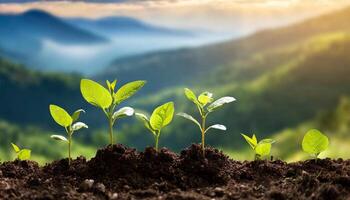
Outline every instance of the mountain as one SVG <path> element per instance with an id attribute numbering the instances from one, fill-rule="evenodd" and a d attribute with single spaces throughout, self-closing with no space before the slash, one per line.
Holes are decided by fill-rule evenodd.
<path id="1" fill-rule="evenodd" d="M 349 96 L 343 96 L 333 109 L 319 113 L 317 116 L 294 127 L 287 128 L 268 136 L 276 141 L 273 145 L 272 150 L 272 154 L 275 159 L 282 159 L 291 162 L 306 159 L 311 159 L 312 157 L 308 154 L 302 151 L 301 145 L 303 137 L 306 133 L 308 131 L 316 128 L 328 136 L 330 142 L 329 147 L 326 151 L 320 154 L 321 159 L 327 157 L 349 159 L 350 155 L 348 149 L 350 138 L 348 133 L 350 129 L 350 100 Z M 252 158 L 254 157 L 253 153 L 250 147 L 246 147 L 239 150 L 230 150 L 226 151 L 233 157 L 242 160 Z M 240 141 L 244 142 L 243 137 Z M 258 136 L 258 139 L 263 138 Z"/>
<path id="2" fill-rule="evenodd" d="M 254 55 L 246 59 L 242 66 L 246 70 L 237 70 L 228 66 L 227 71 L 215 73 L 198 82 L 193 88 L 197 95 L 203 91 L 209 91 L 214 93 L 214 99 L 223 96 L 234 96 L 237 101 L 213 113 L 207 120 L 208 125 L 218 123 L 226 125 L 228 129 L 227 134 L 213 133 L 208 134 L 207 143 L 227 149 L 239 149 L 245 146 L 241 139 L 240 133 L 254 133 L 260 137 L 269 137 L 274 133 L 290 127 L 294 127 L 304 122 L 314 118 L 321 112 L 334 109 L 342 96 L 350 96 L 350 59 L 347 55 L 350 50 L 350 33 L 340 33 L 336 32 L 317 36 L 302 43 L 293 44 L 279 49 Z M 134 107 L 150 111 L 156 105 L 171 100 L 175 101 L 176 111 L 192 114 L 197 118 L 196 109 L 186 98 L 183 93 L 183 88 L 189 85 L 179 85 L 155 92 L 138 99 Z M 196 126 L 188 121 L 175 117 L 174 121 L 162 134 L 163 144 L 177 150 L 193 142 L 199 142 L 200 136 Z M 128 134 L 128 142 L 138 146 L 137 141 L 144 141 L 147 136 L 141 133 L 146 129 L 127 126 L 122 134 Z M 222 77 L 218 73 L 229 75 L 220 82 Z M 234 76 L 247 78 L 241 80 L 232 78 Z M 214 85 L 216 79 L 218 83 Z"/>
<path id="3" fill-rule="evenodd" d="M 77 75 L 72 75 L 61 73 L 56 73 L 40 72 L 29 69 L 22 65 L 14 64 L 0 57 L 0 91 L 2 104 L 0 107 L 0 118 L 14 124 L 29 125 L 34 125 L 38 127 L 48 128 L 57 127 L 51 119 L 48 109 L 49 104 L 56 104 L 66 108 L 70 113 L 77 109 L 82 108 L 91 114 L 83 116 L 85 121 L 93 126 L 100 127 L 101 123 L 105 121 L 98 113 L 99 111 L 90 105 L 82 98 L 79 87 L 81 77 Z"/>
<path id="4" fill-rule="evenodd" d="M 146 23 L 133 18 L 121 16 L 116 17 L 106 17 L 94 20 L 85 18 L 66 18 L 65 21 L 77 27 L 79 27 L 85 30 L 96 33 L 100 35 L 104 35 L 107 37 L 117 37 L 121 35 L 142 35 L 143 37 L 152 35 L 154 36 L 158 35 L 159 36 L 176 36 L 189 37 L 195 35 L 188 31 L 159 27 L 152 25 Z"/>
<path id="5" fill-rule="evenodd" d="M 197 94 L 203 91 L 212 91 L 216 97 L 228 95 L 238 98 L 236 102 L 216 112 L 208 119 L 208 123 L 221 123 L 227 125 L 228 129 L 227 134 L 212 133 L 207 135 L 208 143 L 228 149 L 242 148 L 244 144 L 239 133 L 256 133 L 260 138 L 270 136 L 274 133 L 289 127 L 294 127 L 315 117 L 321 112 L 334 109 L 341 97 L 350 95 L 350 60 L 348 54 L 350 50 L 350 26 L 346 20 L 350 15 L 350 7 L 343 10 L 282 28 L 263 31 L 245 38 L 212 46 L 206 46 L 198 48 L 154 53 L 118 60 L 104 73 L 100 74 L 99 79 L 115 79 L 124 80 L 147 79 L 148 83 L 144 90 L 144 98 L 140 98 L 135 106 L 149 111 L 156 105 L 169 100 L 175 100 L 177 112 L 185 111 L 191 114 L 195 113 L 195 108 L 187 101 L 183 94 L 183 87 L 193 87 Z M 174 122 L 164 133 L 162 145 L 170 147 L 177 150 L 184 147 L 190 143 L 199 141 L 200 136 L 196 126 L 187 121 L 175 118 Z M 135 145 L 139 145 L 138 141 L 143 141 L 148 136 L 138 133 L 145 129 L 139 128 L 132 128 L 128 127 L 124 130 L 128 137 L 128 141 Z"/>
<path id="6" fill-rule="evenodd" d="M 154 84 L 148 89 L 151 91 L 156 91 L 170 86 L 183 85 L 194 83 L 199 80 L 210 77 L 213 69 L 222 68 L 227 68 L 234 73 L 234 68 L 240 64 L 235 65 L 231 63 L 244 63 L 244 60 L 255 54 L 267 51 L 302 42 L 320 34 L 342 31 L 349 31 L 350 25 L 347 21 L 350 17 L 350 8 L 349 8 L 307 20 L 304 22 L 280 28 L 261 31 L 249 36 L 239 39 L 212 45 L 203 46 L 196 48 L 190 48 L 157 52 L 117 59 L 103 72 L 96 77 L 100 79 L 110 79 L 116 77 L 126 77 L 126 81 L 137 79 L 145 79 Z"/>
<path id="7" fill-rule="evenodd" d="M 1 34 L 0 39 L 0 48 L 5 52 L 7 56 L 22 63 L 30 63 L 36 55 L 40 52 L 44 42 L 47 41 L 68 45 L 89 44 L 103 43 L 107 41 L 107 39 L 82 29 L 75 27 L 48 13 L 41 10 L 30 10 L 20 14 L 0 14 L 0 30 Z"/>

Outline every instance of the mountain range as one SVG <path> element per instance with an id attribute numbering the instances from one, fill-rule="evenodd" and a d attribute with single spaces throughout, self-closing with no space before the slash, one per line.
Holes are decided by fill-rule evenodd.
<path id="1" fill-rule="evenodd" d="M 135 19 L 121 16 L 117 17 L 109 17 L 98 19 L 76 18 L 62 18 L 41 10 L 32 9 L 20 14 L 0 14 L 0 50 L 3 56 L 32 68 L 44 71 L 59 71 L 83 73 L 92 73 L 99 69 L 103 68 L 112 60 L 126 54 L 133 54 L 180 45 L 167 42 L 159 42 L 159 44 L 154 44 L 154 39 L 167 40 L 174 40 L 178 37 L 184 39 L 193 37 L 193 33 L 186 31 L 154 26 Z"/>
<path id="2" fill-rule="evenodd" d="M 254 34 L 242 38 L 211 45 L 201 46 L 197 48 L 189 48 L 149 53 L 141 55 L 122 58 L 114 60 L 110 66 L 103 72 L 96 76 L 98 79 L 110 79 L 117 76 L 122 77 L 126 77 L 126 81 L 143 78 L 148 80 L 153 83 L 153 92 L 171 86 L 195 83 L 206 78 L 210 77 L 214 70 L 228 70 L 233 73 L 244 70 L 243 64 L 253 55 L 265 52 L 295 44 L 301 44 L 305 41 L 318 35 L 340 31 L 349 31 L 350 25 L 347 21 L 350 17 L 350 8 L 345 9 L 314 18 L 298 23 L 284 27 L 260 31 Z M 231 74 L 219 74 L 229 77 L 234 76 L 235 80 L 248 77 Z M 261 69 L 255 70 L 259 67 L 253 67 L 256 73 L 261 70 L 265 71 L 270 69 Z M 272 58 L 276 61 L 281 58 Z M 217 78 L 218 83 L 223 82 Z M 237 67 L 241 68 L 236 70 Z"/>
<path id="3" fill-rule="evenodd" d="M 42 40 L 51 40 L 59 43 L 68 44 L 76 44 L 95 43 L 106 42 L 107 39 L 70 25 L 50 14 L 39 10 L 31 10 L 20 14 L 0 14 L 0 30 L 1 34 L 0 39 L 0 48 L 7 52 L 12 57 L 16 57 L 24 59 L 28 59 L 41 49 Z"/>
<path id="4" fill-rule="evenodd" d="M 121 35 L 138 35 L 143 36 L 152 35 L 165 36 L 163 35 L 170 36 L 185 37 L 194 36 L 191 32 L 183 30 L 178 30 L 174 29 L 155 26 L 135 19 L 130 17 L 120 16 L 114 17 L 106 17 L 97 19 L 77 18 L 68 18 L 64 20 L 74 26 L 81 28 L 100 35 L 103 35 L 110 38 L 117 37 Z"/>
<path id="5" fill-rule="evenodd" d="M 317 128 L 326 133 L 337 144 L 345 145 L 341 142 L 348 129 L 349 115 L 348 110 L 350 91 L 350 56 L 350 25 L 347 20 L 350 16 L 350 8 L 342 10 L 277 29 L 265 30 L 243 38 L 223 43 L 193 48 L 180 49 L 175 51 L 162 51 L 115 60 L 109 68 L 94 78 L 104 83 L 106 79 L 113 80 L 118 78 L 117 88 L 124 82 L 137 79 L 146 79 L 149 83 L 127 103 L 143 112 L 149 112 L 158 105 L 170 100 L 175 101 L 176 112 L 183 111 L 198 117 L 195 113 L 196 109 L 184 96 L 182 87 L 190 87 L 198 94 L 203 91 L 214 92 L 214 99 L 223 96 L 234 96 L 237 101 L 217 111 L 208 117 L 208 124 L 220 123 L 226 125 L 228 129 L 225 135 L 214 131 L 207 134 L 208 144 L 230 151 L 246 149 L 244 141 L 239 133 L 256 134 L 259 138 L 272 137 L 277 140 L 276 145 L 283 149 L 275 154 L 281 158 L 296 158 L 300 149 L 298 145 L 300 137 L 307 129 Z M 34 125 L 45 129 L 55 127 L 48 114 L 47 107 L 49 103 L 59 104 L 71 111 L 81 107 L 87 110 L 87 115 L 82 119 L 90 125 L 90 133 L 81 136 L 83 142 L 90 144 L 97 141 L 92 139 L 97 136 L 91 132 L 102 128 L 101 135 L 105 135 L 105 120 L 101 112 L 84 102 L 79 91 L 79 80 L 82 76 L 36 72 L 2 59 L 0 65 L 0 92 L 3 103 L 0 107 L 0 118 L 15 124 Z M 200 140 L 200 134 L 195 125 L 176 116 L 171 125 L 165 128 L 160 139 L 160 145 L 178 150 Z M 117 136 L 118 141 L 140 149 L 152 144 L 152 135 L 136 120 L 131 123 L 117 122 Z M 233 152 L 233 157 L 237 155 Z"/>

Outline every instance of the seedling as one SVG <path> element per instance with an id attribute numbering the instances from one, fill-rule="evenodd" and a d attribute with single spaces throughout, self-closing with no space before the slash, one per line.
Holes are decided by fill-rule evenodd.
<path id="1" fill-rule="evenodd" d="M 256 137 L 254 133 L 251 138 L 248 136 L 244 134 L 241 134 L 244 138 L 246 141 L 255 152 L 255 160 L 258 160 L 262 158 L 263 157 L 270 155 L 271 147 L 272 145 L 275 141 L 272 139 L 264 139 L 259 142 L 258 142 Z"/>
<path id="2" fill-rule="evenodd" d="M 225 131 L 226 129 L 227 128 L 223 125 L 219 124 L 212 125 L 208 127 L 206 127 L 206 120 L 208 115 L 212 112 L 223 106 L 225 104 L 230 103 L 236 100 L 235 98 L 227 96 L 225 97 L 220 98 L 213 102 L 214 99 L 212 98 L 213 94 L 209 92 L 204 92 L 202 93 L 197 97 L 194 92 L 187 88 L 185 88 L 184 91 L 186 97 L 196 105 L 200 114 L 201 119 L 201 123 L 198 122 L 195 118 L 188 114 L 184 113 L 177 113 L 179 114 L 176 114 L 189 120 L 196 124 L 199 128 L 201 132 L 202 140 L 202 144 L 201 142 L 203 157 L 205 153 L 205 135 L 209 129 L 216 129 Z"/>
<path id="3" fill-rule="evenodd" d="M 158 143 L 162 128 L 166 127 L 172 121 L 174 113 L 174 103 L 172 102 L 168 102 L 156 108 L 153 112 L 150 118 L 149 118 L 144 114 L 140 113 L 136 113 L 135 115 L 144 122 L 145 127 L 150 130 L 150 131 L 153 135 L 155 139 L 155 148 L 157 152 L 158 150 Z"/>
<path id="4" fill-rule="evenodd" d="M 117 119 L 119 119 L 128 116 L 132 116 L 134 113 L 134 109 L 130 107 L 123 107 L 116 111 L 115 110 L 118 105 L 135 94 L 139 90 L 143 87 L 146 82 L 141 80 L 137 81 L 130 82 L 126 84 L 121 87 L 115 93 L 115 87 L 118 80 L 114 80 L 111 84 L 108 80 L 106 81 L 107 89 L 98 83 L 91 80 L 86 79 L 82 79 L 81 82 L 80 87 L 82 95 L 86 101 L 94 106 L 99 107 L 103 111 L 106 116 L 108 120 L 109 126 L 110 144 L 114 144 L 113 133 L 113 127 Z"/>
<path id="5" fill-rule="evenodd" d="M 29 160 L 31 156 L 31 150 L 27 149 L 20 149 L 16 144 L 12 143 L 11 144 L 17 156 L 15 157 L 19 160 Z"/>
<path id="6" fill-rule="evenodd" d="M 304 151 L 315 157 L 315 159 L 317 159 L 320 153 L 324 151 L 328 148 L 329 142 L 328 137 L 317 130 L 315 129 L 311 129 L 313 130 L 308 131 L 305 135 L 302 142 L 302 147 L 303 151 Z"/>
<path id="7" fill-rule="evenodd" d="M 56 105 L 50 105 L 49 107 L 50 113 L 55 122 L 61 126 L 64 127 L 66 132 L 68 136 L 68 140 L 66 137 L 59 135 L 51 135 L 51 138 L 68 143 L 68 151 L 69 165 L 71 161 L 71 154 L 72 136 L 74 132 L 81 129 L 82 128 L 88 128 L 88 127 L 85 123 L 81 122 L 77 122 L 80 116 L 80 113 L 85 112 L 84 110 L 80 109 L 76 111 L 71 115 L 69 115 L 67 111 L 60 107 Z"/>

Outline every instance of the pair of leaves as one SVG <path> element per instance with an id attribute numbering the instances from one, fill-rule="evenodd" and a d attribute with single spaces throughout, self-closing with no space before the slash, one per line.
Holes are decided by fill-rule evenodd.
<path id="1" fill-rule="evenodd" d="M 146 128 L 147 128 L 155 135 L 159 134 L 160 131 L 172 121 L 174 113 L 174 104 L 173 102 L 169 102 L 157 107 L 153 112 L 150 118 L 149 118 L 145 115 L 141 113 L 136 113 L 136 116 L 143 121 Z"/>
<path id="2" fill-rule="evenodd" d="M 73 132 L 82 128 L 88 128 L 88 126 L 84 123 L 80 122 L 76 122 L 78 123 L 73 124 L 72 129 Z M 57 140 L 61 141 L 68 142 L 68 139 L 66 137 L 59 135 L 51 135 L 51 138 Z"/>
<path id="3" fill-rule="evenodd" d="M 262 156 L 267 156 L 270 154 L 271 148 L 272 145 L 275 141 L 271 139 L 264 139 L 259 142 L 258 142 L 256 137 L 254 133 L 252 136 L 253 137 L 250 137 L 244 134 L 241 134 L 244 138 L 246 141 L 255 152 L 257 155 Z"/>
<path id="4" fill-rule="evenodd" d="M 211 104 L 212 100 L 213 102 L 212 93 L 208 92 L 204 92 L 197 98 L 194 92 L 188 88 L 185 88 L 184 91 L 186 97 L 191 101 L 198 106 L 199 106 L 202 108 L 209 103 L 211 103 L 207 108 L 208 113 L 209 112 L 212 112 L 217 109 L 221 107 L 225 104 L 231 103 L 232 102 L 236 100 L 235 98 L 229 96 L 220 98 L 212 103 Z"/>
<path id="5" fill-rule="evenodd" d="M 306 152 L 310 154 L 314 155 L 317 157 L 319 154 L 327 149 L 329 144 L 329 140 L 327 136 L 323 134 L 319 131 L 315 129 L 311 129 L 313 130 L 308 131 L 305 135 L 302 142 L 302 149 Z"/>
<path id="6" fill-rule="evenodd" d="M 82 95 L 86 101 L 95 106 L 100 108 L 105 109 L 109 107 L 114 103 L 118 104 L 132 96 L 140 89 L 143 87 L 146 82 L 144 81 L 135 81 L 128 83 L 124 85 L 115 93 L 114 92 L 116 81 L 115 81 L 111 83 L 107 80 L 107 84 L 109 91 L 104 87 L 98 83 L 94 81 L 87 79 L 82 79 L 80 84 L 80 88 Z"/>
<path id="7" fill-rule="evenodd" d="M 107 87 L 109 90 L 114 92 L 117 81 L 118 80 L 114 80 L 111 84 L 107 79 L 106 81 Z"/>
<path id="8" fill-rule="evenodd" d="M 16 145 L 13 143 L 11 143 L 12 146 L 14 150 L 17 155 L 17 159 L 22 160 L 29 160 L 31 156 L 31 150 L 27 149 L 21 149 Z"/>
<path id="9" fill-rule="evenodd" d="M 124 107 L 122 108 L 121 108 L 115 112 L 114 113 L 112 116 L 112 120 L 115 121 L 117 119 L 123 118 L 124 117 L 133 116 L 135 111 L 134 110 L 133 108 L 129 107 Z"/>
<path id="10" fill-rule="evenodd" d="M 73 122 L 75 122 L 79 119 L 81 111 L 82 112 L 86 113 L 85 112 L 83 109 L 80 109 L 76 111 L 70 116 L 66 110 L 56 105 L 50 105 L 49 107 L 50 113 L 55 122 L 61 126 L 66 128 L 67 127 L 71 126 Z M 81 122 L 78 122 L 72 125 L 74 131 L 79 129 L 83 127 L 87 127 L 88 126 Z"/>
<path id="11" fill-rule="evenodd" d="M 82 128 L 88 128 L 88 127 L 85 123 L 81 122 L 75 122 L 79 119 L 81 111 L 82 112 L 86 113 L 85 112 L 84 110 L 80 109 L 76 111 L 70 116 L 66 110 L 56 105 L 50 105 L 49 107 L 50 113 L 55 122 L 61 126 L 69 130 L 69 134 L 70 134 Z M 69 141 L 64 136 L 58 135 L 52 135 L 51 138 L 62 141 Z"/>
<path id="12" fill-rule="evenodd" d="M 82 128 L 88 128 L 88 127 L 85 123 L 81 122 L 76 122 L 78 123 L 73 124 L 71 129 L 72 129 L 73 132 L 78 130 Z M 68 139 L 66 137 L 59 135 L 51 135 L 51 138 L 56 140 L 65 141 L 63 142 L 68 142 Z"/>
<path id="13" fill-rule="evenodd" d="M 182 117 L 193 122 L 194 123 L 202 130 L 202 128 L 200 124 L 195 118 L 190 115 L 186 113 L 178 113 L 177 115 Z M 216 129 L 225 131 L 228 129 L 223 125 L 219 124 L 214 124 L 216 125 L 209 126 L 205 131 L 204 129 L 205 134 L 208 130 L 212 129 Z"/>

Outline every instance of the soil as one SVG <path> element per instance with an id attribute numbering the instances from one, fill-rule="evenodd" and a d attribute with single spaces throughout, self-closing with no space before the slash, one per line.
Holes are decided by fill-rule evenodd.
<path id="1" fill-rule="evenodd" d="M 335 160 L 328 159 L 310 160 L 286 164 L 288 163 L 279 160 L 271 161 L 262 160 L 241 162 L 230 159 L 217 149 L 207 148 L 203 158 L 201 149 L 199 145 L 193 144 L 179 154 L 174 153 L 165 148 L 157 152 L 152 148 L 147 148 L 142 152 L 118 144 L 98 150 L 95 157 L 88 161 L 83 157 L 78 157 L 69 165 L 67 159 L 56 161 L 41 167 L 34 161 L 21 161 L 5 162 L 0 165 L 0 199 L 140 199 L 191 200 L 222 199 L 274 199 L 278 200 L 289 199 L 350 199 L 350 160 L 339 159 Z"/>

